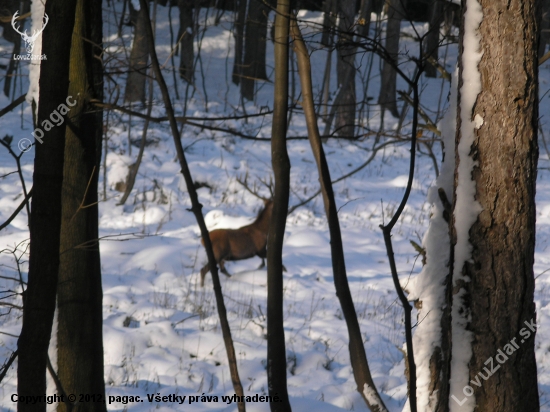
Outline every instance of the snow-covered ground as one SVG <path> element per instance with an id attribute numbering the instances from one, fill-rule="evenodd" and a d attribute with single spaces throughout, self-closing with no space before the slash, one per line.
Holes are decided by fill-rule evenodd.
<path id="1" fill-rule="evenodd" d="M 149 411 L 155 409 L 197 411 L 217 410 L 235 411 L 237 406 L 221 397 L 234 395 L 209 275 L 202 289 L 198 272 L 206 260 L 185 186 L 179 171 L 168 124 L 151 125 L 147 136 L 149 141 L 134 189 L 125 206 L 116 206 L 122 195 L 114 187 L 125 179 L 129 165 L 135 161 L 144 121 L 127 117 L 113 111 L 107 118 L 108 150 L 100 181 L 100 229 L 103 284 L 105 381 L 107 396 L 140 396 L 143 402 L 111 402 L 109 410 Z M 283 256 L 286 269 L 284 310 L 289 394 L 293 411 L 368 410 L 356 389 L 349 360 L 347 331 L 333 285 L 328 230 L 320 196 L 288 215 Z M 365 167 L 335 185 L 349 281 L 375 383 L 390 411 L 401 411 L 407 392 L 402 349 L 404 342 L 403 314 L 393 287 L 380 225 L 392 218 L 406 186 L 409 160 L 408 141 L 383 146 Z M 265 197 L 270 193 L 262 181 L 269 181 L 271 172 L 270 141 L 244 139 L 227 133 L 184 126 L 182 141 L 194 180 L 202 184 L 199 194 L 208 227 L 237 227 L 252 221 L 262 204 L 236 180 L 245 178 Z M 257 270 L 259 258 L 226 264 L 233 277 L 221 279 L 245 395 L 266 395 L 266 270 Z M 244 114 L 236 86 L 231 83 L 233 37 L 228 30 L 233 15 L 226 13 L 215 26 L 215 10 L 202 11 L 200 22 L 208 27 L 200 41 L 201 60 L 196 72 L 196 89 L 188 89 L 178 80 L 178 101 L 170 71 L 165 72 L 178 112 L 199 118 Z M 548 347 L 550 318 L 550 258 L 546 251 L 550 237 L 550 210 L 549 157 L 542 140 L 537 191 L 536 301 L 538 314 L 537 355 L 542 410 L 550 411 L 550 351 Z M 428 188 L 437 175 L 431 158 L 420 153 L 410 200 L 392 234 L 398 270 L 403 284 L 423 266 L 409 240 L 420 243 L 428 225 L 430 206 L 426 200 Z M 397 131 L 398 120 L 386 114 L 385 131 L 377 143 L 372 135 L 353 142 L 329 138 L 325 145 L 333 181 L 366 163 L 375 147 L 391 140 L 390 134 L 405 136 L 410 132 L 410 112 L 401 130 Z M 17 281 L 17 257 L 25 279 L 27 268 L 28 218 L 25 209 L 0 235 L 0 290 L 20 290 Z M 319 189 L 316 167 L 307 139 L 295 139 L 288 142 L 291 165 L 291 207 Z M 379 59 L 358 54 L 358 96 L 372 97 L 358 122 L 376 132 L 379 128 L 378 95 Z M 0 146 L 0 223 L 5 221 L 21 201 L 22 186 L 12 157 Z M 440 79 L 422 79 L 422 105 L 432 120 L 439 120 L 447 105 L 448 81 Z M 0 119 L 0 139 L 6 134 L 14 136 L 12 147 L 18 154 L 17 141 L 31 137 L 31 108 L 27 104 Z M 14 351 L 21 326 L 21 311 L 2 307 L 0 322 L 0 363 Z M 239 120 L 206 123 L 267 139 L 271 132 L 270 116 Z M 158 7 L 157 41 L 160 60 L 171 68 L 167 9 Z M 105 45 L 110 57 L 121 57 L 120 40 L 115 37 L 117 15 L 105 9 Z M 14 411 L 17 405 L 9 399 L 16 390 L 16 370 L 14 366 L 0 385 L 0 411 Z M 272 105 L 273 83 L 259 83 L 256 101 L 246 103 L 246 113 L 257 113 Z M 319 49 L 311 54 L 315 89 L 319 93 L 328 52 Z M 306 136 L 305 120 L 298 109 L 292 115 L 288 136 Z M 33 149 L 20 158 L 27 189 L 32 186 Z M 541 97 L 550 87 L 550 63 L 544 64 L 540 74 Z M 548 136 L 548 94 L 541 99 L 542 131 Z M 456 46 L 441 50 L 447 54 L 446 69 L 452 73 L 456 60 Z M 151 396 L 186 396 L 185 407 L 172 400 L 159 403 Z M 12 46 L 0 39 L 0 63 L 6 63 Z M 248 411 L 269 411 L 268 403 L 248 402 Z M 156 90 L 154 116 L 164 116 L 160 95 Z M 401 46 L 414 56 L 417 43 L 406 39 Z M 268 44 L 268 75 L 273 70 L 272 43 Z M 16 96 L 28 90 L 25 76 L 18 83 Z M 304 13 L 301 17 L 321 23 L 318 13 Z M 359 81 L 372 70 L 367 92 Z M 334 60 L 330 95 L 336 92 Z M 438 142 L 434 148 L 439 167 L 442 154 Z M 126 47 L 131 41 L 129 28 L 123 29 Z M 412 75 L 414 67 L 404 59 L 403 68 Z M 112 75 L 119 87 L 124 85 L 124 76 Z M 403 24 L 402 31 L 412 36 L 414 30 Z M 21 304 L 16 295 L 3 301 Z M 1 95 L 0 109 L 11 101 Z M 174 9 L 173 22 L 177 34 L 177 14 Z M 398 89 L 407 90 L 406 84 L 399 80 Z M 423 32 L 427 26 L 418 23 L 416 29 Z M 297 75 L 295 99 L 299 99 Z M 107 80 L 108 91 L 115 85 Z"/>

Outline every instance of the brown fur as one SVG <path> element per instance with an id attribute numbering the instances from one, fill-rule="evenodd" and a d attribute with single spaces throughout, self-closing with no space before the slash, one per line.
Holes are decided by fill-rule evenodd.
<path id="1" fill-rule="evenodd" d="M 262 259 L 261 268 L 265 266 L 266 249 L 269 224 L 271 218 L 273 206 L 272 200 L 264 200 L 265 206 L 259 213 L 256 219 L 252 224 L 236 229 L 219 229 L 209 232 L 210 239 L 212 243 L 213 250 L 216 261 L 219 265 L 221 272 L 230 277 L 230 275 L 225 268 L 225 261 L 236 261 L 258 256 Z M 210 267 L 208 263 L 200 270 L 201 278 L 201 286 L 204 286 L 205 275 L 210 271 Z M 200 242 L 204 245 L 202 238 Z"/>

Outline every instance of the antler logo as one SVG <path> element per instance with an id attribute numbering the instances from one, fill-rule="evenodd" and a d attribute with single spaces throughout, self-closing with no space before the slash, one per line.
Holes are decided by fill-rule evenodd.
<path id="1" fill-rule="evenodd" d="M 17 11 L 13 16 L 11 23 L 13 28 L 17 33 L 21 35 L 22 38 L 26 45 L 26 49 L 28 54 L 32 54 L 34 48 L 34 44 L 38 36 L 42 33 L 46 26 L 49 20 L 48 14 L 44 14 L 44 20 L 42 28 L 33 32 L 32 36 L 27 35 L 26 30 L 22 33 L 19 29 L 19 25 L 16 26 L 16 21 L 19 11 Z"/>

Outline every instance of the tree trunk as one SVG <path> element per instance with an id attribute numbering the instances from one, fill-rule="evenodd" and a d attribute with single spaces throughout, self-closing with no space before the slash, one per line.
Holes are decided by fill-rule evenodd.
<path id="1" fill-rule="evenodd" d="M 37 142 L 35 149 L 35 158 L 33 180 L 32 212 L 30 218 L 30 253 L 28 283 L 23 299 L 24 304 L 22 329 L 18 342 L 18 397 L 33 396 L 46 393 L 46 369 L 51 332 L 55 306 L 59 266 L 61 214 L 61 201 L 65 138 L 65 123 L 44 132 L 43 143 Z M 40 89 L 37 125 L 40 126 L 66 100 L 69 83 L 69 52 L 72 38 L 66 33 L 72 33 L 75 17 L 76 2 L 72 0 L 57 0 L 45 4 L 45 12 L 55 24 L 48 24 L 42 34 L 43 38 L 42 52 L 48 56 L 47 60 L 42 61 L 39 84 Z M 46 411 L 46 403 L 21 403 L 17 404 L 18 411 Z"/>
<path id="2" fill-rule="evenodd" d="M 269 6 L 273 1 L 269 0 L 266 5 L 262 0 L 250 0 L 246 25 L 246 35 L 244 41 L 244 56 L 242 68 L 241 89 L 241 94 L 246 100 L 254 100 L 254 88 L 255 80 L 268 80 L 265 64 L 268 14 L 271 9 Z"/>
<path id="3" fill-rule="evenodd" d="M 387 15 L 388 19 L 386 29 L 386 34 L 385 47 L 390 57 L 396 64 L 398 60 L 400 30 L 401 20 L 404 16 L 404 11 L 406 0 L 386 0 L 388 9 Z M 380 92 L 378 102 L 382 109 L 390 112 L 395 117 L 399 117 L 396 101 L 396 72 L 390 63 L 384 60 L 382 68 L 380 88 Z"/>
<path id="4" fill-rule="evenodd" d="M 369 33 L 370 25 L 371 14 L 374 8 L 374 0 L 361 0 L 361 3 L 359 13 L 359 26 L 357 29 L 357 34 L 362 37 L 368 37 Z"/>
<path id="5" fill-rule="evenodd" d="M 351 138 L 354 138 L 355 114 L 356 93 L 355 84 L 355 57 L 356 47 L 345 45 L 353 40 L 353 28 L 355 17 L 356 0 L 343 0 L 339 2 L 339 23 L 340 41 L 343 46 L 337 48 L 337 69 L 338 85 L 340 89 L 339 93 L 335 100 L 340 105 L 337 109 L 335 120 L 335 130 L 339 136 Z"/>
<path id="6" fill-rule="evenodd" d="M 539 15 L 536 0 L 481 0 L 482 21 L 479 27 L 481 59 L 478 68 L 481 80 L 481 90 L 467 115 L 459 119 L 458 141 L 463 138 L 464 122 L 476 121 L 470 155 L 476 160 L 472 175 L 475 185 L 475 198 L 483 208 L 468 233 L 473 249 L 471 259 L 464 264 L 461 273 L 471 279 L 464 285 L 470 296 L 466 300 L 471 318 L 468 328 L 472 334 L 472 356 L 469 363 L 469 382 L 479 379 L 479 374 L 487 375 L 488 360 L 493 358 L 496 369 L 499 350 L 506 352 L 506 358 L 495 373 L 479 386 L 472 385 L 477 411 L 511 412 L 516 411 L 539 411 L 539 403 L 535 354 L 535 330 L 534 277 L 533 273 L 535 232 L 535 186 L 537 170 L 538 75 L 537 46 Z M 461 78 L 465 68 L 466 55 L 459 59 Z M 460 105 L 465 88 L 460 88 Z M 469 89 L 471 82 L 460 79 Z M 510 343 L 517 339 L 517 347 Z M 455 173 L 455 186 L 458 178 Z"/>
<path id="7" fill-rule="evenodd" d="M 144 34 L 145 26 L 145 11 L 141 7 L 137 16 L 137 20 L 134 26 L 134 38 L 130 56 L 129 71 L 126 83 L 125 94 L 124 100 L 127 102 L 145 102 L 145 92 L 146 74 L 149 52 Z"/>
<path id="8" fill-rule="evenodd" d="M 103 358 L 102 321 L 102 295 L 98 229 L 98 178 L 102 132 L 102 112 L 88 104 L 89 99 L 102 100 L 103 87 L 101 55 L 102 51 L 102 27 L 101 0 L 78 0 L 70 55 L 69 94 L 77 102 L 67 116 L 64 175 L 63 181 L 60 265 L 58 284 L 58 375 L 66 393 L 105 395 Z M 77 403 L 77 411 L 106 411 L 105 403 L 95 402 Z M 65 403 L 60 403 L 58 408 L 60 412 L 68 410 Z"/>
<path id="9" fill-rule="evenodd" d="M 311 66 L 308 52 L 295 19 L 291 23 L 291 33 L 294 40 L 293 44 L 297 57 L 303 98 L 302 102 L 308 131 L 308 136 L 314 157 L 317 165 L 323 200 L 329 228 L 331 253 L 334 280 L 336 291 L 348 329 L 350 360 L 358 392 L 362 395 L 369 409 L 374 412 L 387 412 L 387 409 L 377 391 L 371 375 L 363 343 L 363 339 L 352 299 L 346 272 L 343 245 L 330 173 L 317 124 L 317 120 L 314 109 L 311 76 Z"/>
<path id="10" fill-rule="evenodd" d="M 169 122 L 172 135 L 181 169 L 181 173 L 184 178 L 192 205 L 192 210 L 199 226 L 207 254 L 214 287 L 216 302 L 220 319 L 220 323 L 229 364 L 231 378 L 235 394 L 240 397 L 244 397 L 244 392 L 238 372 L 236 355 L 227 317 L 221 286 L 219 279 L 217 266 L 208 232 L 201 212 L 202 206 L 199 202 L 197 193 L 188 165 L 180 138 L 180 131 L 177 125 L 175 116 L 168 89 L 162 73 L 156 52 L 152 27 L 147 8 L 146 0 L 140 0 L 140 5 L 146 10 L 145 19 L 145 35 L 151 55 L 153 72 L 160 88 Z M 239 412 L 245 412 L 246 409 L 244 400 L 240 400 L 237 404 Z"/>
<path id="11" fill-rule="evenodd" d="M 432 7 L 429 24 L 429 31 L 427 35 L 425 51 L 424 50 L 425 58 L 432 59 L 437 63 L 438 57 L 438 52 L 440 32 L 440 26 L 443 21 L 444 5 L 444 0 L 434 0 L 431 6 Z M 425 73 L 427 77 L 435 78 L 437 75 L 437 70 L 435 65 L 428 61 L 425 68 Z"/>
<path id="12" fill-rule="evenodd" d="M 187 0 L 178 0 L 178 6 L 180 14 L 180 27 L 178 37 L 180 48 L 180 64 L 179 71 L 180 77 L 189 83 L 194 83 L 194 52 L 193 47 L 194 33 L 193 10 L 191 1 Z"/>
<path id="13" fill-rule="evenodd" d="M 337 0 L 323 0 L 323 22 L 321 44 L 326 47 L 333 47 L 333 33 L 336 26 L 338 8 L 337 7 Z"/>
<path id="14" fill-rule="evenodd" d="M 289 22 L 290 0 L 279 0 L 277 6 L 277 14 L 275 24 L 275 73 L 274 108 L 272 134 L 272 164 L 275 180 L 274 206 L 268 234 L 267 255 L 267 285 L 268 289 L 267 306 L 267 364 L 268 386 L 270 396 L 278 395 L 282 402 L 269 403 L 272 412 L 291 412 L 287 389 L 285 337 L 283 319 L 283 274 L 282 253 L 289 198 L 290 164 L 286 144 L 288 97 L 289 56 Z"/>
<path id="15" fill-rule="evenodd" d="M 244 34 L 246 13 L 247 6 L 248 0 L 236 0 L 238 3 L 238 5 L 234 30 L 235 44 L 235 53 L 232 77 L 232 81 L 235 85 L 239 85 L 242 77 L 243 51 Z"/>

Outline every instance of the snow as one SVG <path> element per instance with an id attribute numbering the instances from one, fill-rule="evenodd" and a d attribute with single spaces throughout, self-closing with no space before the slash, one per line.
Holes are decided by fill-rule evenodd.
<path id="1" fill-rule="evenodd" d="M 28 66 L 28 71 L 29 87 L 26 98 L 28 103 L 32 103 L 33 100 L 36 101 L 36 115 L 38 114 L 39 94 L 39 86 L 40 68 L 41 60 L 32 60 Z M 28 33 L 32 33 L 40 31 L 43 27 L 43 23 L 45 7 L 45 1 L 37 0 L 33 0 L 31 3 L 31 14 L 32 22 L 31 27 Z M 40 55 L 42 50 L 42 34 L 37 37 L 34 43 L 33 55 Z"/>
<path id="2" fill-rule="evenodd" d="M 129 155 L 127 116 L 113 113 L 109 116 L 107 168 L 100 173 L 100 224 L 103 294 L 105 379 L 107 396 L 122 397 L 107 405 L 110 411 L 236 411 L 235 403 L 222 402 L 221 397 L 234 395 L 209 275 L 201 289 L 199 271 L 206 259 L 177 160 L 167 124 L 150 125 L 147 146 L 132 195 L 124 206 L 116 206 L 122 194 L 115 190 L 116 183 L 124 181 L 137 152 L 143 122 L 133 118 L 130 133 L 133 149 Z M 333 284 L 328 229 L 320 196 L 288 215 L 284 244 L 284 313 L 289 395 L 293 411 L 368 411 L 351 373 L 347 332 Z M 404 192 L 409 156 L 408 141 L 387 146 L 377 152 L 372 163 L 334 186 L 342 231 L 349 281 L 373 378 L 389 411 L 396 412 L 406 408 L 407 391 L 403 355 L 403 314 L 394 291 L 380 225 L 391 218 Z M 450 200 L 455 159 L 449 154 L 452 147 L 455 109 L 445 104 L 449 86 L 444 79 L 421 79 L 421 101 L 426 113 L 449 113 L 440 124 L 447 153 L 436 182 L 432 159 L 420 153 L 411 198 L 392 236 L 400 280 L 412 296 L 424 300 L 414 335 L 417 364 L 424 365 L 437 341 L 441 285 L 431 281 L 442 277 L 448 258 L 446 223 L 442 218 L 442 208 L 435 187 L 444 187 Z M 248 173 L 250 185 L 255 184 L 263 197 L 270 193 L 260 180 L 269 181 L 271 160 L 269 142 L 244 139 L 222 132 L 184 126 L 181 140 L 195 181 L 205 184 L 198 190 L 208 228 L 237 227 L 252 222 L 263 204 L 236 182 Z M 221 280 L 245 395 L 266 395 L 266 270 L 257 270 L 260 258 L 227 263 L 231 277 Z M 202 39 L 201 62 L 196 69 L 197 87 L 188 89 L 188 100 L 173 98 L 176 111 L 204 119 L 243 113 L 238 90 L 230 81 L 234 37 L 228 34 L 233 14 L 225 12 L 217 26 L 209 25 Z M 548 350 L 550 315 L 550 259 L 547 252 L 550 236 L 550 159 L 542 147 L 537 192 L 536 300 L 539 324 L 536 344 L 542 411 L 550 411 L 550 358 Z M 319 189 L 317 171 L 307 139 L 288 142 L 291 165 L 291 207 Z M 363 164 L 372 153 L 374 136 L 356 141 L 327 140 L 324 147 L 334 180 Z M 4 222 L 21 202 L 22 189 L 12 157 L 0 146 L 0 222 Z M 0 234 L 0 249 L 17 250 L 24 280 L 28 269 L 28 219 L 25 209 Z M 0 325 L 0 364 L 15 350 L 21 326 L 20 311 L 1 308 Z M 13 148 L 19 139 L 31 137 L 32 119 L 30 105 L 24 104 L 22 115 L 18 110 L 0 118 L 1 131 L 14 136 Z M 271 117 L 207 122 L 211 125 L 263 138 L 271 136 Z M 115 35 L 122 2 L 105 3 L 105 47 L 108 54 L 121 53 L 122 41 Z M 158 6 L 157 36 L 159 59 L 170 67 L 167 9 Z M 16 387 L 16 364 L 0 384 L 0 412 L 15 411 L 17 405 L 9 400 Z M 273 83 L 258 83 L 256 101 L 246 103 L 246 113 L 259 113 L 265 106 L 272 107 Z M 14 254 L 0 253 L 0 276 L 18 278 Z M 361 123 L 377 131 L 380 119 L 377 105 L 369 105 L 362 114 Z M 293 111 L 288 136 L 307 136 L 301 111 Z M 28 188 L 32 185 L 33 149 L 22 156 L 22 172 Z M 173 401 L 149 402 L 146 395 L 198 397 L 184 406 Z M 426 370 L 418 367 L 420 412 L 428 401 L 425 391 Z M 428 264 L 423 268 L 409 240 L 421 241 L 427 250 Z M 368 72 L 370 55 L 359 56 L 358 95 L 362 94 L 360 81 Z M 325 67 L 327 51 L 311 50 L 313 69 Z M 541 97 L 550 82 L 549 64 L 541 66 Z M 22 291 L 17 281 L 0 278 L 0 289 Z M 456 67 L 456 45 L 448 48 L 446 70 Z M 377 96 L 379 84 L 375 68 L 366 97 Z M 318 94 L 324 71 L 320 69 L 313 71 L 314 92 Z M 159 91 L 155 92 L 154 116 L 164 116 Z M 268 403 L 249 402 L 248 411 L 269 411 Z M 201 10 L 200 23 L 213 22 L 214 10 Z M 301 18 L 321 24 L 321 14 L 302 12 Z M 179 80 L 169 88 L 185 96 L 186 85 Z M 273 47 L 268 41 L 268 75 L 272 76 Z M 541 100 L 541 115 L 550 111 L 548 95 Z M 413 55 L 418 43 L 404 38 L 404 45 Z M 124 44 L 131 45 L 131 28 L 123 27 Z M 397 121 L 385 119 L 388 132 L 397 132 Z M 410 131 L 410 110 L 400 134 L 406 136 Z M 334 98 L 336 81 L 333 61 L 330 96 Z M 200 402 L 202 394 L 219 397 L 219 402 Z M 123 396 L 140 396 L 145 402 L 124 402 Z M 412 75 L 415 65 L 402 61 L 401 68 Z M 308 40 L 317 39 L 314 24 L 309 25 Z M 7 53 L 12 47 L 0 38 L 0 50 Z M 438 163 L 442 157 L 438 142 L 433 147 Z M 119 87 L 124 85 L 124 75 L 114 75 Z M 18 295 L 2 301 L 21 304 Z M 0 109 L 11 101 L 1 95 Z M 548 136 L 548 125 L 544 117 L 540 123 Z M 173 25 L 177 31 L 178 18 L 173 9 Z M 408 89 L 406 84 L 399 80 L 397 89 Z M 479 119 L 469 127 L 484 127 Z M 0 53 L 0 64 L 8 61 Z M 380 144 L 392 137 L 383 135 Z M 372 67 L 380 67 L 376 57 Z M 207 80 L 202 84 L 201 69 Z M 441 118 L 433 114 L 435 124 Z"/>
<path id="3" fill-rule="evenodd" d="M 469 278 L 462 274 L 464 263 L 471 258 L 472 247 L 469 241 L 469 231 L 481 211 L 481 206 L 475 199 L 475 183 L 472 178 L 473 169 L 476 164 L 471 155 L 471 149 L 475 136 L 475 129 L 481 127 L 482 121 L 477 117 L 472 120 L 474 107 L 478 95 L 481 91 L 481 76 L 478 69 L 478 65 L 482 56 L 479 44 L 480 37 L 478 29 L 483 17 L 482 9 L 477 0 L 467 0 L 464 18 L 464 30 L 462 60 L 462 86 L 460 90 L 460 140 L 456 149 L 457 165 L 456 176 L 457 182 L 454 215 L 454 224 L 456 236 L 456 243 L 454 250 L 453 283 L 454 287 L 459 287 L 462 282 L 468 282 Z M 469 313 L 463 305 L 463 299 L 466 291 L 462 289 L 453 295 L 452 318 L 452 349 L 450 391 L 451 396 L 455 396 L 460 402 L 450 401 L 450 411 L 473 411 L 475 407 L 475 397 L 469 396 L 462 390 L 469 385 L 469 370 L 468 366 L 472 353 L 471 345 L 473 336 L 467 329 L 469 318 Z"/>
<path id="4" fill-rule="evenodd" d="M 428 201 L 432 204 L 430 223 L 422 242 L 426 252 L 426 264 L 419 275 L 408 284 L 406 288 L 409 293 L 409 299 L 417 299 L 423 303 L 418 312 L 418 324 L 414 331 L 413 343 L 417 373 L 417 391 L 418 395 L 417 404 L 420 411 L 428 412 L 434 410 L 435 405 L 430 403 L 431 395 L 429 391 L 430 381 L 430 362 L 434 349 L 441 346 L 441 320 L 445 303 L 445 287 L 444 282 L 449 272 L 450 246 L 449 225 L 443 216 L 444 208 L 438 193 L 440 187 L 444 190 L 448 200 L 452 202 L 455 161 L 454 152 L 456 127 L 458 70 L 454 71 L 450 95 L 450 105 L 443 120 L 438 124 L 442 134 L 444 149 L 444 159 L 441 165 L 440 174 L 428 193 Z"/>

